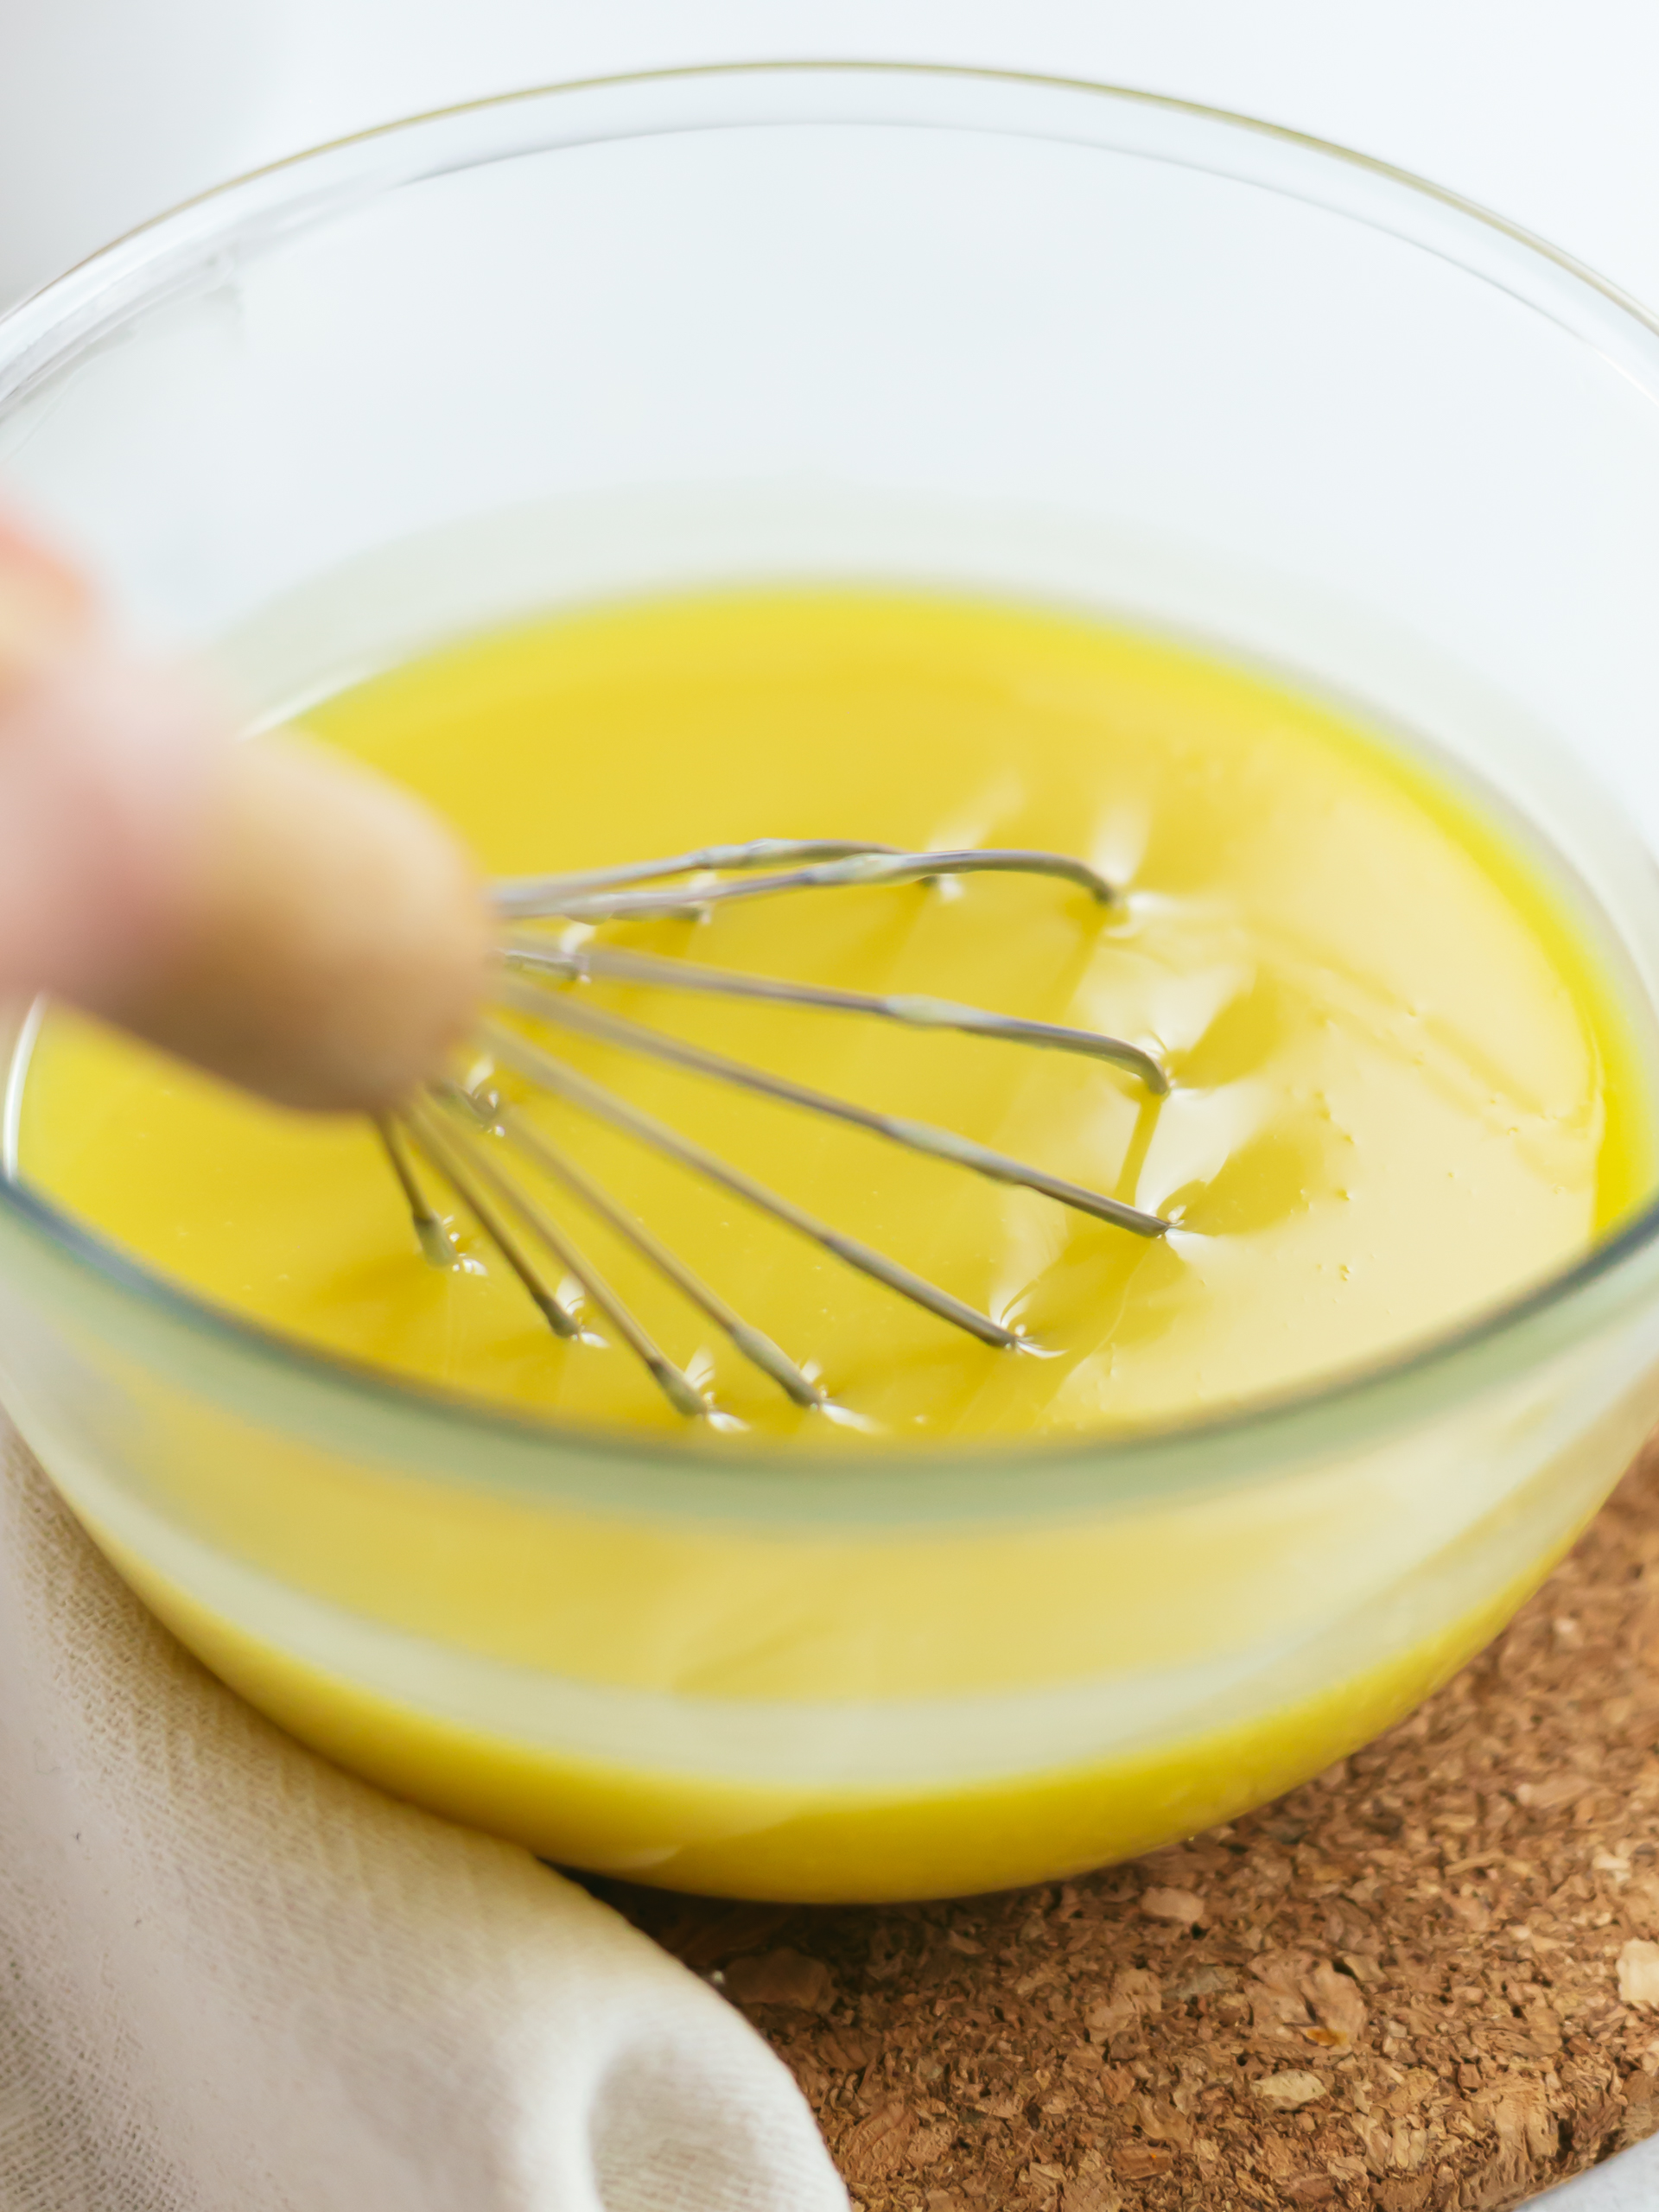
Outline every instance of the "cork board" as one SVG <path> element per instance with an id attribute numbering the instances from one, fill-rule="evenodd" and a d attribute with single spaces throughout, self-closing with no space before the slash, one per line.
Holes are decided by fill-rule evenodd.
<path id="1" fill-rule="evenodd" d="M 1061 1885 L 940 1905 L 830 1910 L 719 1904 L 604 1884 L 593 1885 L 738 2003 L 795 2073 L 863 2212 L 1242 2212 L 1242 2208 L 1328 2206 L 1337 2212 L 1502 2212 L 1659 2126 L 1659 1451 L 1649 1451 L 1574 1553 L 1501 1640 L 1414 1717 L 1365 1751 L 1268 1809 L 1148 1859 Z"/>

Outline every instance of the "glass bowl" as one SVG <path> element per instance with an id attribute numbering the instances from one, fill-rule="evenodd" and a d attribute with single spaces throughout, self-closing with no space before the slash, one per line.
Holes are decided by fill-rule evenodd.
<path id="1" fill-rule="evenodd" d="M 97 561 L 156 639 L 215 653 L 260 715 L 273 719 L 405 652 L 533 607 L 715 581 L 855 578 L 998 592 L 1151 623 L 1281 671 L 1463 763 L 1537 833 L 1648 1032 L 1658 994 L 1659 334 L 1647 315 L 1550 249 L 1407 176 L 1247 120 L 1116 90 L 972 72 L 836 65 L 713 69 L 542 90 L 378 130 L 228 186 L 121 242 L 0 322 L 0 490 Z M 1659 1412 L 1659 1212 L 1649 1208 L 1548 1285 L 1407 1356 L 1229 1418 L 1105 1441 L 793 1460 L 577 1433 L 398 1384 L 266 1336 L 156 1281 L 13 1183 L 0 1185 L 3 1400 L 64 1497 L 137 1590 L 224 1679 L 318 1749 L 402 1794 L 582 1866 L 709 1892 L 846 1901 L 970 1891 L 1077 1871 L 1216 1822 L 1316 1771 L 1394 1719 L 1492 1634 L 1593 1512 Z M 10 1026 L 10 1154 L 33 1017 Z"/>

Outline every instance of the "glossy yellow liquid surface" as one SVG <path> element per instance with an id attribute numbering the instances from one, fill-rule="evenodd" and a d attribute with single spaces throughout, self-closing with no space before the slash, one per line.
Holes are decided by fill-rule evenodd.
<path id="1" fill-rule="evenodd" d="M 1649 1171 L 1633 1052 L 1588 949 L 1473 798 L 1295 692 L 1167 643 L 1033 611 L 896 595 L 753 594 L 645 604 L 551 620 L 480 639 L 361 684 L 307 715 L 309 727 L 435 800 L 497 874 L 580 868 L 755 836 L 861 837 L 906 847 L 1042 846 L 1085 857 L 1126 889 L 1116 906 L 1046 879 L 810 893 L 686 919 L 606 925 L 603 941 L 809 982 L 937 995 L 1114 1033 L 1155 1050 L 1175 1080 L 1162 1101 L 1116 1068 L 958 1036 L 594 983 L 582 999 L 869 1106 L 949 1128 L 1179 1224 L 1157 1241 L 650 1060 L 544 1033 L 589 1073 L 785 1194 L 1028 1336 L 1032 1354 L 991 1349 L 859 1275 L 728 1195 L 565 1106 L 536 1106 L 543 1128 L 797 1359 L 814 1363 L 844 1419 L 801 1412 L 594 1217 L 544 1185 L 569 1232 L 727 1417 L 726 1434 L 837 1447 L 1098 1432 L 1181 1418 L 1371 1361 L 1491 1306 L 1571 1259 L 1633 1201 Z M 588 1342 L 558 1344 L 474 1222 L 435 1176 L 463 1262 L 446 1274 L 419 1260 L 399 1194 L 366 1128 L 269 1110 L 83 1024 L 54 1017 L 38 1045 L 25 1098 L 21 1160 L 29 1181 L 179 1282 L 275 1329 L 394 1371 L 587 1422 L 686 1427 L 591 1305 Z"/>

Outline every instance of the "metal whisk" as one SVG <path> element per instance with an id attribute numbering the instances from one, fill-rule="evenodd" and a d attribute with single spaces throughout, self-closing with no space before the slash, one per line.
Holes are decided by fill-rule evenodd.
<path id="1" fill-rule="evenodd" d="M 630 1018 L 582 1003 L 569 985 L 599 979 L 874 1019 L 921 1030 L 944 1030 L 1099 1059 L 1125 1071 L 1155 1096 L 1169 1090 L 1168 1073 L 1153 1053 L 1120 1039 L 925 996 L 866 995 L 734 972 L 603 944 L 591 931 L 607 922 L 701 916 L 732 902 L 854 886 L 903 886 L 990 871 L 1047 876 L 1079 887 L 1104 906 L 1122 894 L 1078 859 L 1038 850 L 906 851 L 870 843 L 766 839 L 583 872 L 498 881 L 493 896 L 503 925 L 499 1005 L 579 1039 L 601 1042 L 855 1128 L 907 1150 L 1033 1192 L 1145 1238 L 1163 1236 L 1170 1224 L 1160 1217 L 936 1126 L 878 1112 L 671 1036 Z M 433 1085 L 399 1117 L 378 1125 L 424 1254 L 438 1267 L 453 1266 L 456 1255 L 423 1184 L 421 1162 L 454 1192 L 560 1338 L 580 1338 L 583 1326 L 545 1272 L 549 1256 L 645 1365 L 676 1410 L 692 1417 L 713 1413 L 712 1401 L 664 1352 L 549 1208 L 549 1198 L 569 1197 L 604 1222 L 799 1406 L 827 1404 L 823 1383 L 737 1312 L 652 1231 L 489 1086 Z M 854 1268 L 989 1345 L 1017 1351 L 1025 1336 L 785 1198 L 493 1016 L 484 1021 L 480 1043 L 497 1065 L 758 1209 Z"/>

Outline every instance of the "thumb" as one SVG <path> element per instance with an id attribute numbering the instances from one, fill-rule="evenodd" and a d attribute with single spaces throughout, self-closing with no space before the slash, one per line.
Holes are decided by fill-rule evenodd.
<path id="1" fill-rule="evenodd" d="M 149 664 L 102 625 L 92 593 L 68 567 L 14 526 L 0 522 L 0 989 L 15 994 L 48 988 L 79 1000 L 97 995 L 106 982 L 143 968 L 167 918 L 169 890 L 192 837 L 211 764 L 232 737 L 226 713 L 187 676 Z"/>
<path id="2" fill-rule="evenodd" d="M 18 532 L 0 527 L 0 994 L 54 992 L 213 1072 L 286 1104 L 325 1110 L 386 1110 L 441 1069 L 474 1019 L 491 967 L 491 917 L 472 861 L 446 826 L 410 795 L 338 755 L 286 736 L 238 742 L 226 708 L 189 672 L 151 664 L 115 636 L 72 574 Z"/>

